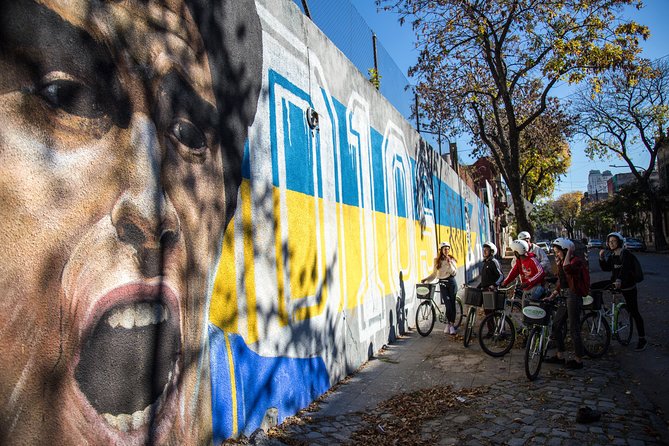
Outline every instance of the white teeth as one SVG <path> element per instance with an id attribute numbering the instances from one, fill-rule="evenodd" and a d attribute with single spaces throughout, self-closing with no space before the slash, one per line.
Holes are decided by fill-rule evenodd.
<path id="1" fill-rule="evenodd" d="M 132 415 L 124 414 L 120 414 L 115 416 L 108 413 L 104 413 L 103 416 L 108 424 L 114 428 L 124 432 L 127 432 L 131 430 L 135 430 L 149 423 L 151 414 L 151 404 L 144 409 L 136 411 Z"/>
<path id="2" fill-rule="evenodd" d="M 159 303 L 150 303 L 144 302 L 123 308 L 113 310 L 107 320 L 107 322 L 112 328 L 121 327 L 128 329 L 135 327 L 142 327 L 162 322 L 169 319 L 169 311 L 167 307 Z"/>

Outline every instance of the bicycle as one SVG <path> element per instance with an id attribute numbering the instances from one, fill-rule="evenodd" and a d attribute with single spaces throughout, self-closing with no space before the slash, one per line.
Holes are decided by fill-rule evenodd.
<path id="1" fill-rule="evenodd" d="M 553 323 L 553 315 L 558 306 L 564 305 L 562 298 L 558 298 L 558 302 L 544 301 L 537 305 L 529 305 L 523 308 L 523 321 L 531 329 L 525 350 L 524 361 L 525 374 L 530 381 L 534 381 L 538 375 L 547 352 Z"/>
<path id="2" fill-rule="evenodd" d="M 477 288 L 463 286 L 461 291 L 464 291 L 464 304 L 469 306 L 468 314 L 465 323 L 465 330 L 463 338 L 463 342 L 465 349 L 470 344 L 476 322 L 478 308 L 482 306 L 483 304 L 482 290 Z"/>
<path id="3" fill-rule="evenodd" d="M 417 284 L 416 287 L 417 298 L 424 300 L 417 308 L 415 320 L 418 333 L 424 337 L 428 336 L 433 329 L 438 312 L 438 320 L 442 323 L 447 323 L 445 311 L 442 311 L 434 300 L 434 294 L 438 284 L 439 283 Z M 455 306 L 456 310 L 455 319 L 453 325 L 455 329 L 459 328 L 463 318 L 463 306 L 461 298 L 456 296 Z"/>
<path id="4" fill-rule="evenodd" d="M 585 296 L 584 305 L 588 303 L 591 308 L 581 321 L 581 332 L 586 352 L 590 357 L 597 358 L 603 356 L 608 350 L 612 338 L 616 340 L 622 345 L 629 345 L 633 334 L 633 320 L 624 301 L 620 302 L 623 292 L 610 286 L 601 291 L 609 291 L 612 296 L 611 306 L 608 310 L 603 304 L 603 296 L 600 290 L 593 290 L 593 296 Z M 586 347 L 586 336 L 589 341 Z M 592 298 L 592 303 L 586 298 Z"/>
<path id="5" fill-rule="evenodd" d="M 505 288 L 500 288 L 494 292 L 483 292 L 483 309 L 494 310 L 482 320 L 479 329 L 478 337 L 481 348 L 486 354 L 495 357 L 500 357 L 509 352 L 515 343 L 516 331 L 515 324 L 510 315 L 514 308 L 519 308 L 523 292 L 521 288 L 513 285 Z M 514 289 L 514 294 L 512 298 L 507 299 L 506 294 L 510 289 Z"/>

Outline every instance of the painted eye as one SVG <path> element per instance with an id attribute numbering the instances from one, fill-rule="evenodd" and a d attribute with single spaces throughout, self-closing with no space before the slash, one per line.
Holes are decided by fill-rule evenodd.
<path id="1" fill-rule="evenodd" d="M 191 122 L 185 119 L 179 119 L 173 123 L 171 130 L 173 137 L 181 144 L 187 147 L 188 149 L 197 154 L 203 153 L 206 149 L 207 142 L 204 133 L 196 126 Z"/>
<path id="2" fill-rule="evenodd" d="M 101 104 L 95 91 L 85 84 L 75 80 L 67 79 L 56 79 L 44 83 L 38 90 L 37 94 L 53 109 L 59 109 L 67 113 L 81 117 L 92 119 L 100 118 L 106 115 L 104 108 Z"/>

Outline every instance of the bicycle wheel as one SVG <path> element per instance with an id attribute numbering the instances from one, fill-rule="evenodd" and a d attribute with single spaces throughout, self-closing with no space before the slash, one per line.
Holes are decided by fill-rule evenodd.
<path id="1" fill-rule="evenodd" d="M 453 324 L 454 328 L 457 330 L 461 324 L 464 316 L 463 315 L 463 307 L 462 300 L 458 297 L 457 296 L 455 303 L 455 318 Z"/>
<path id="2" fill-rule="evenodd" d="M 478 333 L 479 339 L 479 343 L 483 351 L 489 355 L 495 357 L 501 357 L 510 351 L 515 341 L 515 328 L 510 318 L 506 316 L 503 312 L 495 312 L 486 316 L 481 322 Z"/>
<path id="3" fill-rule="evenodd" d="M 615 318 L 616 334 L 616 338 L 618 342 L 622 345 L 627 345 L 630 343 L 633 333 L 633 320 L 625 304 L 621 304 L 618 309 L 617 317 Z"/>
<path id="4" fill-rule="evenodd" d="M 611 330 L 609 325 L 605 318 L 601 317 L 599 313 L 591 312 L 582 319 L 580 328 L 583 345 L 586 354 L 592 358 L 601 358 L 608 350 L 610 345 L 611 335 Z"/>
<path id="5" fill-rule="evenodd" d="M 477 311 L 476 307 L 470 307 L 466 322 L 466 325 L 464 335 L 464 347 L 468 347 L 470 343 L 474 328 L 476 316 L 476 311 Z"/>
<path id="6" fill-rule="evenodd" d="M 418 308 L 416 312 L 416 326 L 417 330 L 421 336 L 428 336 L 431 332 L 433 328 L 435 323 L 436 313 L 434 308 L 431 302 L 428 300 L 421 303 Z"/>
<path id="7" fill-rule="evenodd" d="M 540 371 L 543 360 L 543 351 L 544 353 L 543 344 L 544 341 L 543 336 L 543 328 L 538 327 L 534 327 L 531 332 L 528 341 L 526 345 L 524 362 L 526 375 L 529 380 L 532 381 L 536 379 Z"/>

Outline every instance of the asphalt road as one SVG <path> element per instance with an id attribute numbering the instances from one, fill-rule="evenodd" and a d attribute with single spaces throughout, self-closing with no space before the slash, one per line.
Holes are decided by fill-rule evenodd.
<path id="1" fill-rule="evenodd" d="M 669 369 L 669 255 L 665 254 L 645 253 L 635 253 L 641 264 L 644 271 L 644 281 L 638 284 L 640 312 L 644 321 L 647 339 L 649 343 L 648 348 L 642 352 L 635 352 L 633 348 L 636 344 L 637 336 L 636 327 L 631 345 L 626 347 L 621 346 L 614 341 L 612 345 L 616 358 L 624 369 L 636 379 L 633 384 L 639 386 L 649 399 L 663 412 L 662 417 L 669 423 L 669 380 L 667 376 Z M 597 262 L 598 250 L 591 250 L 590 255 L 591 282 L 610 278 L 610 273 L 602 272 Z"/>

